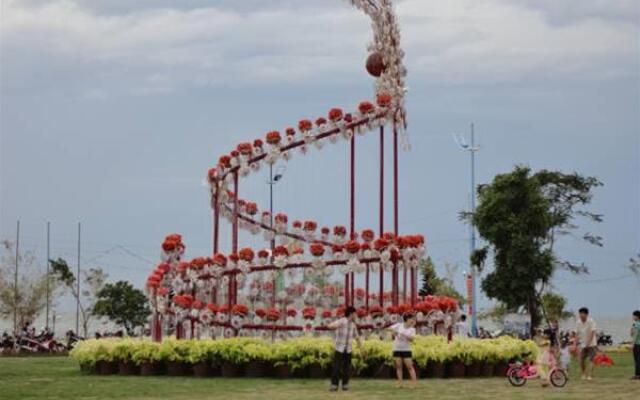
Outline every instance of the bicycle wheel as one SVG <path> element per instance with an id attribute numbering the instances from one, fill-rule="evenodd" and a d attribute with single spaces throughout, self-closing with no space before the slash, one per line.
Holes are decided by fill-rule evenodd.
<path id="1" fill-rule="evenodd" d="M 567 384 L 568 378 L 565 372 L 565 371 L 559 369 L 555 369 L 551 372 L 550 376 L 550 380 L 551 382 L 554 387 L 563 387 Z"/>
<path id="2" fill-rule="evenodd" d="M 512 386 L 520 387 L 524 385 L 526 383 L 526 379 L 520 375 L 521 371 L 520 368 L 513 368 L 508 371 L 508 372 L 507 376 L 509 381 Z"/>

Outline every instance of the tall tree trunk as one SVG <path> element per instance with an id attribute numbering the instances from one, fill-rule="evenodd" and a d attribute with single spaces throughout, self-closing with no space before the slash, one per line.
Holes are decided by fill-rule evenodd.
<path id="1" fill-rule="evenodd" d="M 539 310 L 539 306 L 537 302 L 537 296 L 535 296 L 535 291 L 534 289 L 528 297 L 528 303 L 527 307 L 531 320 L 530 335 L 532 338 L 535 336 L 535 332 L 536 328 L 540 325 L 541 319 Z"/>

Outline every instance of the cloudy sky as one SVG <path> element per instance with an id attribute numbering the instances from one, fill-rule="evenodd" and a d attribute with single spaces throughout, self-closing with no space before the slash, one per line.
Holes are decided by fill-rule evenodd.
<path id="1" fill-rule="evenodd" d="M 273 129 L 282 129 L 304 117 L 318 117 L 335 105 L 349 110 L 372 95 L 372 81 L 363 69 L 370 32 L 368 19 L 344 1 L 310 0 L 230 1 L 108 0 L 4 0 L 1 9 L 0 218 L 2 240 L 15 237 L 15 220 L 22 220 L 22 248 L 36 251 L 44 267 L 45 221 L 52 221 L 52 255 L 75 260 L 76 223 L 83 223 L 82 265 L 104 267 L 113 279 L 129 279 L 139 286 L 158 258 L 162 236 L 173 231 L 183 233 L 190 257 L 210 253 L 211 215 L 202 177 L 218 156 L 242 140 L 256 138 Z M 406 0 L 396 2 L 409 72 L 408 107 L 412 150 L 401 154 L 400 230 L 425 234 L 440 274 L 445 274 L 444 262 L 460 265 L 454 276 L 460 290 L 468 252 L 468 229 L 456 216 L 467 207 L 469 196 L 469 158 L 454 144 L 452 133 L 466 133 L 474 121 L 481 148 L 478 158 L 478 182 L 484 182 L 518 164 L 597 176 L 606 185 L 596 191 L 592 209 L 605 215 L 605 223 L 580 229 L 605 237 L 605 248 L 593 248 L 570 236 L 558 245 L 560 256 L 590 265 L 591 275 L 576 277 L 560 271 L 554 279 L 555 287 L 569 298 L 571 307 L 589 305 L 597 314 L 624 315 L 638 305 L 640 283 L 623 266 L 640 248 L 640 187 L 639 2 L 635 0 L 451 0 Z M 293 218 L 314 218 L 326 226 L 347 222 L 347 147 L 333 146 L 292 160 L 276 190 L 275 205 Z M 376 139 L 365 136 L 358 147 L 358 228 L 376 226 Z M 242 184 L 241 195 L 269 206 L 265 170 Z M 261 247 L 260 240 L 243 235 L 243 243 Z"/>

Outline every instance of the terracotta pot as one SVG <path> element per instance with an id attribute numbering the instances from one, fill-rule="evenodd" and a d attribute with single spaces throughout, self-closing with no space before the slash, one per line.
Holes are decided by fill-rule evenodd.
<path id="1" fill-rule="evenodd" d="M 467 366 L 466 367 L 466 376 L 475 378 L 476 377 L 480 377 L 481 375 L 483 365 L 479 362 L 474 362 Z"/>
<path id="2" fill-rule="evenodd" d="M 492 377 L 494 373 L 494 364 L 492 363 L 484 363 L 482 366 L 481 376 L 484 377 Z"/>
<path id="3" fill-rule="evenodd" d="M 162 371 L 162 365 L 158 362 L 142 362 L 140 365 L 140 375 L 144 376 L 148 376 L 159 375 Z"/>
<path id="4" fill-rule="evenodd" d="M 221 366 L 221 376 L 227 378 L 232 378 L 239 377 L 241 372 L 241 367 L 238 365 L 228 362 L 223 362 Z"/>
<path id="5" fill-rule="evenodd" d="M 308 374 L 309 378 L 314 379 L 326 379 L 329 374 L 329 370 L 326 368 L 321 367 L 319 364 L 313 364 L 308 367 Z"/>
<path id="6" fill-rule="evenodd" d="M 184 376 L 190 374 L 190 365 L 186 363 L 178 361 L 168 361 L 166 364 L 166 371 L 168 376 Z"/>
<path id="7" fill-rule="evenodd" d="M 428 363 L 426 369 L 427 373 L 427 377 L 432 378 L 437 378 L 441 379 L 445 377 L 446 375 L 446 367 L 444 363 L 438 362 L 431 362 L 433 363 Z"/>
<path id="8" fill-rule="evenodd" d="M 193 373 L 195 377 L 197 377 L 204 378 L 213 376 L 213 369 L 210 363 L 209 363 L 205 361 L 204 361 L 194 364 L 193 365 Z"/>
<path id="9" fill-rule="evenodd" d="M 266 376 L 266 372 L 265 364 L 261 362 L 257 362 L 253 361 L 255 362 L 250 362 L 244 366 L 244 376 L 251 378 L 258 378 Z"/>
<path id="10" fill-rule="evenodd" d="M 500 362 L 495 364 L 494 369 L 494 376 L 501 377 L 506 377 L 507 372 L 509 368 L 509 364 L 505 362 Z"/>
<path id="11" fill-rule="evenodd" d="M 81 372 L 89 374 L 95 374 L 97 373 L 97 369 L 95 364 L 93 365 L 86 363 L 82 363 L 81 362 L 80 367 Z"/>
<path id="12" fill-rule="evenodd" d="M 130 361 L 122 361 L 118 363 L 118 368 L 120 376 L 121 375 L 135 375 L 139 374 L 140 370 L 138 366 L 132 362 Z"/>
<path id="13" fill-rule="evenodd" d="M 374 366 L 372 372 L 372 377 L 375 379 L 389 379 L 393 377 L 394 371 L 391 367 L 385 364 L 382 363 L 377 366 Z"/>
<path id="14" fill-rule="evenodd" d="M 98 361 L 96 364 L 97 369 L 99 374 L 102 375 L 109 375 L 116 374 L 118 371 L 118 367 L 117 363 L 113 362 L 105 361 Z"/>
<path id="15" fill-rule="evenodd" d="M 466 368 L 463 362 L 451 362 L 446 364 L 446 374 L 447 378 L 462 378 L 465 376 L 465 372 Z"/>
<path id="16" fill-rule="evenodd" d="M 286 379 L 291 377 L 291 370 L 289 366 L 285 364 L 286 365 L 281 365 L 274 367 L 274 377 L 282 379 Z"/>

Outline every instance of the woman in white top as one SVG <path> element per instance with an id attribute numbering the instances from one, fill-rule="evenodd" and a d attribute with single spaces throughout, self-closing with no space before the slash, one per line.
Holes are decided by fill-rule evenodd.
<path id="1" fill-rule="evenodd" d="M 401 387 L 403 379 L 403 363 L 409 372 L 413 386 L 416 382 L 416 373 L 412 362 L 411 343 L 414 340 L 416 333 L 415 327 L 416 323 L 416 318 L 414 314 L 405 314 L 403 317 L 403 322 L 398 323 L 386 329 L 394 334 L 393 355 L 396 369 L 397 381 L 397 387 Z"/>

